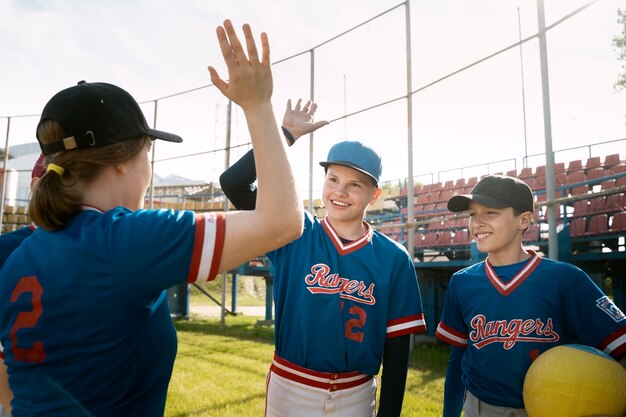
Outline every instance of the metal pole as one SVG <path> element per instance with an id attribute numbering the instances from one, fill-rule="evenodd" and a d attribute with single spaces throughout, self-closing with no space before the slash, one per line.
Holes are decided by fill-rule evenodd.
<path id="1" fill-rule="evenodd" d="M 0 203 L 0 234 L 2 234 L 3 222 L 5 205 L 6 187 L 7 189 L 8 170 L 9 148 L 9 138 L 11 117 L 7 117 L 7 124 L 5 144 L 4 159 L 3 168 L 2 187 Z"/>
<path id="2" fill-rule="evenodd" d="M 413 259 L 415 244 L 414 240 L 415 234 L 414 215 L 414 194 L 413 171 L 413 157 L 412 104 L 412 63 L 411 40 L 411 26 L 410 5 L 409 1 L 405 1 L 405 8 L 406 44 L 406 78 L 407 82 L 406 86 L 407 98 L 407 145 L 408 167 L 407 194 L 407 222 L 411 224 L 407 229 L 407 249 Z"/>
<path id="3" fill-rule="evenodd" d="M 545 26 L 544 4 L 543 0 L 537 0 L 539 36 L 539 47 L 541 68 L 544 126 L 546 166 L 546 190 L 548 203 L 553 202 L 555 198 L 554 163 L 554 155 L 552 147 L 551 122 L 548 69 L 547 46 Z M 548 214 L 549 236 L 548 257 L 554 259 L 558 259 L 558 244 L 556 227 L 557 220 L 556 213 L 552 205 L 547 205 Z"/>
<path id="4" fill-rule="evenodd" d="M 153 141 L 152 146 L 152 154 L 151 159 L 152 157 L 151 163 L 152 173 L 150 186 L 149 199 L 149 209 L 153 209 L 154 205 L 153 206 L 154 194 L 154 186 L 155 164 L 155 155 L 156 157 L 155 150 L 157 141 Z M 153 128 L 156 129 L 157 120 L 157 116 L 158 100 L 154 100 Z"/>
<path id="5" fill-rule="evenodd" d="M 524 148 L 524 155 L 523 167 L 527 168 L 528 164 L 527 132 L 526 114 L 525 97 L 525 85 L 524 78 L 523 55 L 522 39 L 521 24 L 521 20 L 519 7 L 517 7 L 518 21 L 519 44 L 520 60 L 521 84 L 522 105 L 523 117 Z"/>
<path id="6" fill-rule="evenodd" d="M 314 214 L 313 197 L 313 163 L 314 165 L 313 156 L 313 140 L 314 134 L 312 131 L 309 135 L 309 196 L 308 194 L 309 201 L 309 205 L 308 209 L 310 213 Z M 311 58 L 310 67 L 310 99 L 314 101 L 315 85 L 315 77 L 314 73 L 315 67 L 315 51 L 311 49 L 310 54 Z"/>
<path id="7" fill-rule="evenodd" d="M 227 107 L 226 133 L 225 142 L 225 151 L 224 170 L 228 169 L 230 164 L 231 131 L 232 109 L 232 101 L 229 99 Z M 220 326 L 221 330 L 225 330 L 225 318 L 227 310 L 225 306 L 226 302 L 226 288 L 227 272 L 223 272 L 222 275 L 221 313 Z M 224 204 L 224 211 L 228 211 L 229 204 L 227 199 L 225 197 Z M 232 292 L 235 292 L 234 287 Z"/>

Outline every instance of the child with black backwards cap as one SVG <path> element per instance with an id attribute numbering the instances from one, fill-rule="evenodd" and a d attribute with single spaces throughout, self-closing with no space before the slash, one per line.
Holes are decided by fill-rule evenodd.
<path id="1" fill-rule="evenodd" d="M 455 195 L 446 203 L 451 212 L 469 212 L 469 231 L 481 253 L 488 253 L 485 260 L 457 272 L 452 276 L 447 289 L 442 317 L 436 332 L 438 338 L 452 346 L 446 377 L 444 396 L 444 417 L 458 417 L 463 409 L 466 417 L 525 416 L 522 391 L 525 375 L 533 360 L 544 351 L 561 344 L 579 343 L 598 348 L 619 361 L 626 357 L 626 317 L 583 271 L 573 265 L 540 257 L 537 253 L 522 246 L 522 237 L 533 221 L 533 196 L 530 187 L 518 178 L 490 174 L 480 180 L 469 195 Z"/>
<path id="2" fill-rule="evenodd" d="M 275 326 L 275 355 L 267 376 L 266 415 L 270 417 L 295 415 L 313 417 L 331 415 L 339 417 L 376 416 L 376 376 L 382 363 L 382 383 L 378 416 L 399 416 L 401 412 L 408 365 L 410 334 L 426 331 L 420 294 L 412 259 L 405 248 L 373 229 L 364 219 L 367 206 L 374 203 L 382 191 L 379 184 L 382 165 L 380 157 L 373 149 L 355 141 L 339 142 L 331 148 L 326 161 L 320 162 L 326 173 L 322 194 L 322 199 L 328 214 L 323 220 L 306 213 L 302 238 L 267 254 L 272 263 L 274 274 Z M 251 150 L 219 178 L 224 192 L 238 209 L 254 209 L 256 189 L 253 184 L 255 177 L 254 157 Z M 282 126 L 290 145 L 301 136 L 325 124 L 311 122 L 315 107 L 309 100 L 301 110 L 299 100 L 294 111 L 289 103 Z"/>
<path id="3" fill-rule="evenodd" d="M 301 236 L 302 208 L 271 106 L 273 85 L 267 35 L 261 34 L 261 52 L 257 50 L 250 26 L 244 24 L 245 46 L 240 42 L 230 20 L 216 31 L 228 72 L 227 82 L 210 66 L 211 82 L 227 97 L 243 108 L 258 158 L 260 189 L 256 210 L 247 212 L 202 214 L 191 211 L 142 210 L 151 175 L 150 153 L 153 139 L 181 142 L 180 136 L 149 128 L 137 102 L 128 92 L 113 84 L 84 82 L 56 93 L 45 106 L 36 133 L 47 162 L 45 173 L 33 189 L 29 213 L 38 227 L 8 258 L 0 274 L 0 341 L 13 399 L 8 407 L 14 416 L 121 416 L 162 417 L 177 347 L 176 334 L 167 304 L 166 289 L 180 283 L 213 280 L 216 275 Z"/>

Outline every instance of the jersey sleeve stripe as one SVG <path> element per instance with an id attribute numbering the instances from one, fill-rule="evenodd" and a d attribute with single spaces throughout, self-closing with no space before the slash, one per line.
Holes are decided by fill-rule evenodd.
<path id="1" fill-rule="evenodd" d="M 423 314 L 419 314 L 399 319 L 390 320 L 387 325 L 387 338 L 391 338 L 414 333 L 421 333 L 426 331 L 427 329 Z"/>
<path id="2" fill-rule="evenodd" d="M 209 215 L 199 214 L 196 218 L 196 227 L 193 250 L 189 274 L 187 278 L 187 282 L 205 281 L 210 281 L 214 279 L 218 270 L 224 241 L 225 223 L 223 215 L 220 213 L 217 215 Z"/>
<path id="3" fill-rule="evenodd" d="M 600 349 L 604 351 L 607 354 L 619 361 L 626 356 L 626 325 L 620 329 L 614 332 L 605 339 L 600 345 Z"/>
<path id="4" fill-rule="evenodd" d="M 459 347 L 463 348 L 467 347 L 468 342 L 467 335 L 457 331 L 446 325 L 441 321 L 438 326 L 435 334 L 437 338 L 449 344 Z"/>

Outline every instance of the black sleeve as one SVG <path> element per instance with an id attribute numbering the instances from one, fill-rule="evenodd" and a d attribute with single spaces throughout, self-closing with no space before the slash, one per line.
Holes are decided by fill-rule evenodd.
<path id="1" fill-rule="evenodd" d="M 381 385 L 380 404 L 378 410 L 377 417 L 399 417 L 401 413 L 404 393 L 408 368 L 410 347 L 410 334 L 386 340 L 383 357 L 383 367 L 381 381 Z"/>
<path id="2" fill-rule="evenodd" d="M 220 175 L 219 181 L 223 192 L 236 208 L 240 210 L 254 210 L 256 203 L 256 197 L 257 189 L 255 183 L 256 179 L 256 169 L 253 150 L 250 150 L 234 164 Z"/>
<path id="3" fill-rule="evenodd" d="M 443 417 L 459 417 L 462 411 L 465 393 L 465 388 L 462 382 L 462 373 L 461 362 L 466 349 L 453 346 L 450 346 L 450 353 L 444 385 L 444 406 Z"/>

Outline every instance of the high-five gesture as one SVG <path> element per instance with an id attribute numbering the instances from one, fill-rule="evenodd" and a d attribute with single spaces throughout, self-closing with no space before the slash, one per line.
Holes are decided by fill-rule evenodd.
<path id="1" fill-rule="evenodd" d="M 252 105 L 270 101 L 272 95 L 273 85 L 270 61 L 270 51 L 267 33 L 261 33 L 261 56 L 260 60 L 251 29 L 248 24 L 243 24 L 243 29 L 247 52 L 247 56 L 230 20 L 225 20 L 224 25 L 217 28 L 216 32 L 220 46 L 228 71 L 228 81 L 221 78 L 216 69 L 212 66 L 208 67 L 213 84 L 228 98 L 246 110 Z"/>
<path id="2" fill-rule="evenodd" d="M 310 100 L 308 100 L 302 108 L 302 99 L 298 99 L 296 105 L 292 109 L 292 103 L 290 98 L 287 102 L 287 107 L 285 111 L 282 123 L 282 127 L 288 130 L 292 137 L 294 142 L 300 137 L 306 134 L 313 132 L 323 126 L 324 126 L 330 123 L 325 120 L 313 122 L 315 113 L 318 105 Z"/>
<path id="3" fill-rule="evenodd" d="M 239 39 L 230 20 L 225 20 L 223 26 L 218 27 L 216 32 L 221 51 L 228 70 L 228 81 L 222 79 L 213 66 L 208 66 L 213 84 L 229 99 L 239 105 L 243 109 L 254 148 L 254 154 L 258 179 L 258 191 L 253 211 L 229 212 L 226 218 L 225 236 L 219 271 L 224 271 L 237 266 L 250 259 L 280 247 L 302 234 L 303 216 L 302 205 L 296 190 L 295 180 L 281 139 L 271 103 L 273 87 L 268 38 L 265 33 L 261 34 L 261 53 L 260 57 L 249 25 L 244 23 L 245 50 Z"/>

